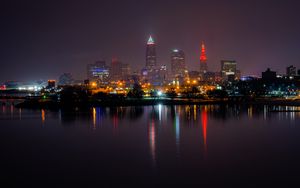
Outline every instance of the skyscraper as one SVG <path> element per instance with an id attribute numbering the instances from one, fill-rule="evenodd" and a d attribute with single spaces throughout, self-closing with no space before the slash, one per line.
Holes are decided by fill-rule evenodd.
<path id="1" fill-rule="evenodd" d="M 124 80 L 128 79 L 129 75 L 130 77 L 131 72 L 131 68 L 129 64 L 122 63 L 122 70 L 121 71 L 122 79 L 126 79 Z"/>
<path id="2" fill-rule="evenodd" d="M 155 46 L 156 46 L 154 41 L 152 37 L 153 36 L 150 36 L 147 43 L 146 50 L 146 69 L 151 72 L 156 66 L 156 51 Z"/>
<path id="3" fill-rule="evenodd" d="M 201 47 L 200 63 L 200 75 L 202 78 L 207 71 L 208 70 L 207 65 L 207 59 L 205 46 L 203 41 Z"/>
<path id="4" fill-rule="evenodd" d="M 185 63 L 185 55 L 183 51 L 182 50 L 174 49 L 171 53 L 171 68 L 172 76 L 175 77 L 181 76 L 182 77 L 184 76 L 185 68 L 186 70 Z"/>
<path id="5" fill-rule="evenodd" d="M 113 58 L 111 63 L 110 72 L 110 81 L 126 80 L 130 74 L 130 68 L 129 64 L 127 64 L 123 63 L 116 58 Z"/>
<path id="6" fill-rule="evenodd" d="M 237 65 L 236 61 L 230 60 L 222 60 L 221 63 L 221 70 L 222 78 L 225 80 L 229 79 L 228 78 L 228 76 L 236 76 L 237 70 Z"/>
<path id="7" fill-rule="evenodd" d="M 292 64 L 290 67 L 289 65 L 286 69 L 286 72 L 287 76 L 296 76 L 297 72 L 296 67 L 295 68 Z"/>
<path id="8" fill-rule="evenodd" d="M 122 64 L 117 58 L 113 58 L 111 62 L 110 71 L 110 80 L 113 81 L 121 80 L 122 78 Z"/>
<path id="9" fill-rule="evenodd" d="M 98 61 L 93 64 L 88 64 L 87 67 L 87 76 L 89 80 L 98 81 L 100 83 L 107 83 L 109 78 L 109 67 L 107 66 L 105 61 Z"/>

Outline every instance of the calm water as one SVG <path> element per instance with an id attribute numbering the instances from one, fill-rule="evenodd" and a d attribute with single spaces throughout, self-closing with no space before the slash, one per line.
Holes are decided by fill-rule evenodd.
<path id="1" fill-rule="evenodd" d="M 12 186 L 19 185 L 44 186 L 69 186 L 80 185 L 85 188 L 94 185 L 100 187 L 122 187 L 126 186 L 149 187 L 156 187 L 166 185 L 184 185 L 202 187 L 221 187 L 230 186 L 251 187 L 275 185 L 281 184 L 285 187 L 300 184 L 300 112 L 268 112 L 274 107 L 262 106 L 201 106 L 197 105 L 187 106 L 158 106 L 105 108 L 94 108 L 84 112 L 65 112 L 61 111 L 53 112 L 45 110 L 32 110 L 18 109 L 11 106 L 1 106 L 0 113 L 0 141 L 1 151 L 0 159 L 1 182 L 8 183 Z M 298 107 L 278 107 L 282 109 L 300 110 Z"/>

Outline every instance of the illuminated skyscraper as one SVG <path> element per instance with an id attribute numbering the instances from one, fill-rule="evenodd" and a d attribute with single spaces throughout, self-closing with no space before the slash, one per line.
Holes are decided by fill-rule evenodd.
<path id="1" fill-rule="evenodd" d="M 207 59 L 205 46 L 203 42 L 202 43 L 201 48 L 200 63 L 200 76 L 203 76 L 207 71 L 208 70 L 207 65 Z"/>
<path id="2" fill-rule="evenodd" d="M 88 79 L 94 81 L 98 81 L 100 83 L 107 83 L 109 78 L 109 67 L 107 66 L 105 61 L 97 61 L 96 63 L 92 64 L 88 64 L 87 67 L 87 75 Z"/>
<path id="3" fill-rule="evenodd" d="M 236 61 L 230 60 L 222 60 L 221 63 L 221 69 L 222 77 L 225 81 L 226 80 L 231 76 L 231 77 L 235 77 L 237 73 L 237 65 Z"/>
<path id="4" fill-rule="evenodd" d="M 156 66 L 156 51 L 155 46 L 156 46 L 154 41 L 152 37 L 150 36 L 147 43 L 146 50 L 146 69 L 148 69 L 151 73 Z"/>
<path id="5" fill-rule="evenodd" d="M 172 75 L 173 77 L 177 77 L 179 76 L 183 77 L 186 69 L 185 64 L 185 55 L 183 51 L 182 50 L 174 49 L 171 54 L 171 69 Z"/>

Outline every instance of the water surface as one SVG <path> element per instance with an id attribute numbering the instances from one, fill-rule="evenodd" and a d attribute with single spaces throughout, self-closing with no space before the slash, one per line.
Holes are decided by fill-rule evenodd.
<path id="1" fill-rule="evenodd" d="M 104 186 L 121 187 L 125 186 L 150 187 L 173 185 L 210 187 L 215 186 L 221 187 L 230 186 L 252 187 L 276 185 L 291 186 L 299 183 L 300 173 L 300 112 L 269 112 L 275 107 L 263 106 L 194 105 L 184 106 L 166 106 L 162 105 L 139 107 L 93 108 L 86 111 L 68 112 L 63 111 L 31 110 L 21 109 L 3 105 L 0 110 L 1 182 L 9 183 L 13 186 L 27 185 L 34 186 L 76 186 L 80 185 L 84 187 L 97 186 Z M 281 110 L 299 110 L 299 107 L 276 107 Z"/>

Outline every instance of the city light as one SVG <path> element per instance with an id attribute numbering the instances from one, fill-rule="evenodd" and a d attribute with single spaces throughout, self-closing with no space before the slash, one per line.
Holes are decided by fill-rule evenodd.
<path id="1" fill-rule="evenodd" d="M 95 82 L 93 82 L 91 83 L 92 87 L 97 87 L 97 83 Z"/>
<path id="2" fill-rule="evenodd" d="M 203 42 L 201 43 L 200 66 L 195 70 L 188 70 L 185 63 L 185 54 L 183 50 L 179 49 L 172 49 L 170 54 L 171 60 L 170 62 L 171 66 L 165 65 L 161 66 L 157 65 L 156 56 L 156 45 L 152 36 L 149 36 L 146 47 L 146 59 L 145 67 L 130 74 L 127 64 L 121 62 L 117 58 L 113 58 L 110 66 L 103 60 L 87 65 L 88 75 L 88 79 L 76 84 L 71 84 L 72 75 L 66 73 L 61 76 L 59 82 L 53 79 L 49 80 L 43 84 L 39 84 L 7 83 L 2 83 L 0 90 L 8 90 L 13 89 L 28 92 L 35 92 L 37 96 L 41 90 L 41 95 L 48 94 L 57 95 L 65 89 L 57 83 L 69 83 L 70 86 L 77 86 L 87 90 L 93 95 L 100 93 L 119 95 L 126 98 L 133 95 L 137 95 L 142 98 L 157 97 L 161 99 L 173 97 L 188 98 L 196 98 L 200 100 L 213 99 L 220 97 L 252 97 L 256 96 L 267 97 L 281 97 L 286 99 L 295 98 L 299 93 L 299 84 L 300 78 L 296 72 L 296 67 L 292 66 L 287 67 L 287 74 L 279 74 L 269 69 L 262 73 L 261 77 L 253 75 L 247 76 L 242 76 L 240 70 L 237 69 L 237 62 L 234 60 L 220 60 L 221 66 L 219 71 L 213 72 L 208 69 L 207 64 L 206 47 Z"/>
<path id="3" fill-rule="evenodd" d="M 150 36 L 147 43 L 148 45 L 152 45 L 155 44 L 153 39 L 151 35 Z"/>

